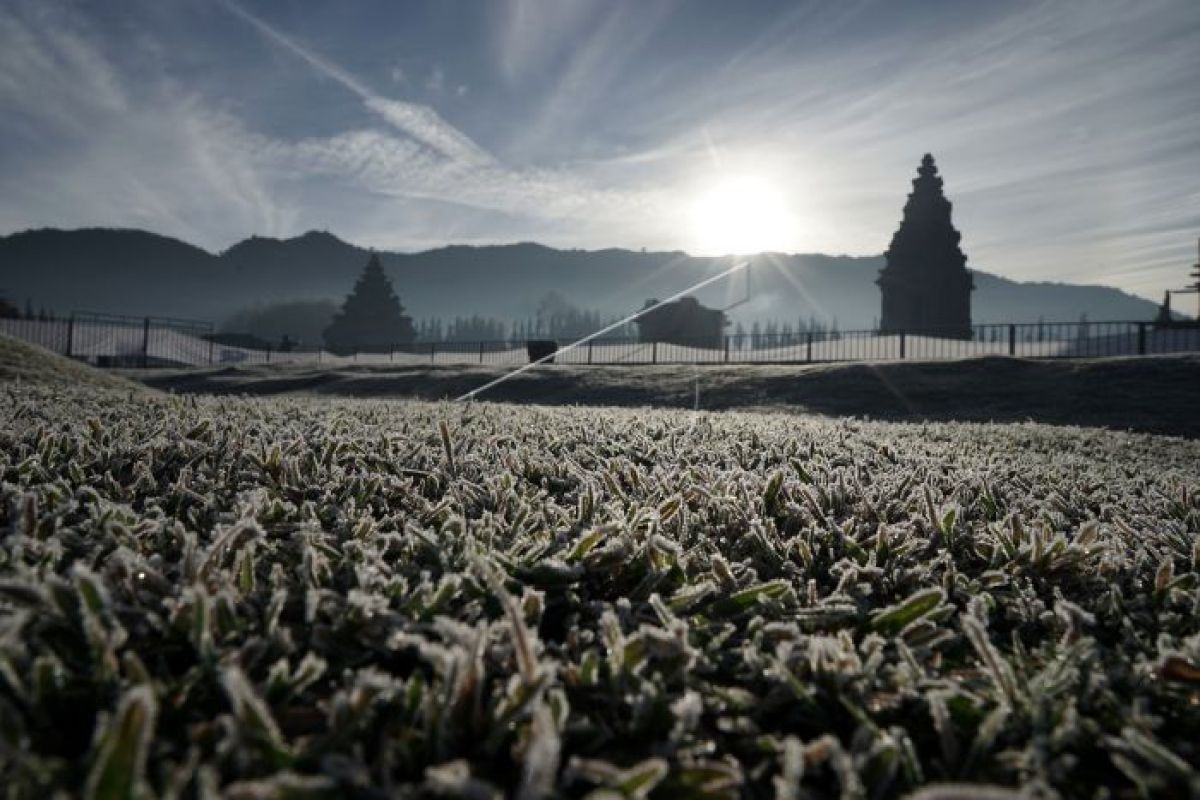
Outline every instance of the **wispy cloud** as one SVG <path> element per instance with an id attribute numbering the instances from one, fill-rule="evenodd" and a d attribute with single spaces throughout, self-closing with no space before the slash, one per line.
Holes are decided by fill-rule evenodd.
<path id="1" fill-rule="evenodd" d="M 871 15 L 888 13 L 890 3 L 849 3 L 839 12 L 786 20 L 766 35 L 703 74 L 703 79 L 658 87 L 659 105 L 634 106 L 630 125 L 642 127 L 651 149 L 598 160 L 594 170 L 653 170 L 680 180 L 706 160 L 707 138 L 733 167 L 784 175 L 809 225 L 798 229 L 794 249 L 865 254 L 882 251 L 895 228 L 912 170 L 923 151 L 938 155 L 972 264 L 1017 278 L 1110 282 L 1153 296 L 1171 271 L 1182 275 L 1200 230 L 1197 176 L 1200 172 L 1200 90 L 1195 43 L 1200 40 L 1200 5 L 1159 0 L 1136 4 L 1102 1 L 1084 5 L 1057 3 L 1010 4 L 964 18 L 912 15 L 860 35 L 846 36 L 848 22 L 867 30 Z"/>
<path id="2" fill-rule="evenodd" d="M 539 218 L 589 217 L 608 221 L 635 217 L 641 208 L 654 201 L 649 194 L 595 189 L 576 176 L 545 169 L 516 169 L 506 166 L 427 106 L 388 98 L 372 91 L 359 79 L 230 0 L 223 3 L 272 42 L 306 62 L 317 73 L 331 79 L 362 99 L 364 105 L 404 136 L 378 130 L 351 130 L 329 137 L 289 141 L 260 139 L 259 150 L 274 168 L 284 171 L 301 171 L 351 182 L 380 195 L 430 199 Z M 442 75 L 436 64 L 432 76 Z"/>
<path id="3" fill-rule="evenodd" d="M 0 136 L 9 146 L 0 149 L 0 226 L 9 229 L 48 225 L 144 226 L 204 243 L 224 241 L 231 231 L 277 231 L 288 228 L 290 210 L 273 196 L 253 166 L 245 146 L 247 133 L 236 119 L 165 78 L 145 81 L 131 92 L 113 60 L 93 42 L 97 38 L 84 19 L 64 9 L 41 3 L 14 6 L 0 16 L 0 104 L 6 111 L 0 119 Z M 157 73 L 153 52 L 126 53 L 151 74 Z"/>
<path id="4" fill-rule="evenodd" d="M 492 27 L 494 34 L 492 42 L 501 76 L 508 85 L 513 86 L 544 71 L 552 61 L 565 50 L 569 50 L 590 21 L 610 3 L 594 0 L 559 0 L 549 4 L 541 0 L 497 0 L 493 7 L 496 18 Z"/>
<path id="5" fill-rule="evenodd" d="M 722 173 L 752 172 L 768 178 L 787 196 L 797 220 L 789 250 L 869 254 L 882 252 L 896 226 L 917 160 L 928 149 L 937 156 L 972 265 L 1015 278 L 1107 282 L 1153 297 L 1183 279 L 1200 225 L 1200 94 L 1194 43 L 1200 39 L 1200 7 L 1192 0 L 1095 0 L 1089 3 L 897 4 L 883 0 L 753 5 L 735 24 L 699 24 L 723 4 L 583 0 L 503 0 L 452 20 L 441 4 L 380 4 L 351 17 L 304 4 L 286 12 L 241 0 L 183 3 L 170 14 L 128 12 L 119 34 L 86 5 L 10 0 L 0 8 L 0 221 L 6 229 L 51 223 L 141 225 L 215 246 L 251 232 L 288 233 L 321 226 L 382 246 L 533 239 L 571 246 L 690 247 L 687 207 Z"/>
<path id="6" fill-rule="evenodd" d="M 299 58 L 318 73 L 335 81 L 360 98 L 365 106 L 404 134 L 451 160 L 469 164 L 488 164 L 494 159 L 467 136 L 439 116 L 437 112 L 427 106 L 387 98 L 372 91 L 356 77 L 280 31 L 232 0 L 221 0 L 225 7 L 252 26 L 268 40 Z"/>

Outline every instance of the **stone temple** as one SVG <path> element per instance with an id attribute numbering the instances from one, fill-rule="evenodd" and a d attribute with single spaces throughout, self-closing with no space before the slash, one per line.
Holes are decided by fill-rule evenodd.
<path id="1" fill-rule="evenodd" d="M 942 192 L 942 182 L 932 156 L 925 154 L 903 211 L 903 218 L 885 254 L 886 264 L 876 281 L 882 292 L 881 333 L 915 332 L 950 338 L 971 338 L 970 295 L 974 288 L 972 276 L 966 268 L 966 258 L 959 245 L 961 236 L 951 222 L 951 205 Z"/>

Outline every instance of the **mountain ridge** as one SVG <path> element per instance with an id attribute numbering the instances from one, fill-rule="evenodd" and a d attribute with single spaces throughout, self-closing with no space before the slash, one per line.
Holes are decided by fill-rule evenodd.
<path id="1" fill-rule="evenodd" d="M 289 239 L 252 235 L 216 253 L 176 238 L 134 228 L 40 228 L 0 236 L 0 287 L 16 305 L 29 301 L 62 312 L 80 310 L 209 318 L 218 321 L 245 307 L 304 299 L 343 299 L 372 251 L 344 240 L 329 231 L 311 230 Z M 730 267 L 737 257 L 691 256 L 682 251 L 659 251 L 558 249 L 534 241 L 506 244 L 451 244 L 418 252 L 377 251 L 409 314 L 419 318 L 479 315 L 510 319 L 533 316 L 539 299 L 553 289 L 578 306 L 616 315 L 639 309 L 647 298 L 668 296 Z M 747 325 L 756 320 L 837 322 L 842 329 L 873 327 L 879 311 L 879 292 L 874 283 L 883 257 L 777 253 L 751 256 L 753 290 L 730 316 Z M 1085 314 L 1091 319 L 1153 319 L 1157 304 L 1111 287 L 1045 281 L 1019 282 L 973 268 L 977 288 L 971 303 L 974 323 L 1000 322 L 1073 321 Z M 745 297 L 740 275 L 697 294 L 706 305 L 724 308 Z"/>

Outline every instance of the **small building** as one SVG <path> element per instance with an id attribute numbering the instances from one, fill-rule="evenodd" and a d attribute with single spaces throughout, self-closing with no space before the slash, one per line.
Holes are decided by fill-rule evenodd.
<path id="1" fill-rule="evenodd" d="M 948 338 L 972 338 L 970 296 L 974 288 L 972 276 L 966 267 L 966 258 L 959 245 L 961 236 L 951 222 L 951 204 L 943 195 L 942 184 L 932 155 L 925 154 L 904 209 L 902 221 L 885 254 L 886 263 L 876 282 L 880 286 L 882 298 L 881 333 L 921 333 Z"/>
<path id="2" fill-rule="evenodd" d="M 644 309 L 654 308 L 637 319 L 639 342 L 661 342 L 696 347 L 719 348 L 723 346 L 724 331 L 728 323 L 723 311 L 704 307 L 692 296 L 653 307 L 659 302 L 653 299 L 647 300 Z"/>

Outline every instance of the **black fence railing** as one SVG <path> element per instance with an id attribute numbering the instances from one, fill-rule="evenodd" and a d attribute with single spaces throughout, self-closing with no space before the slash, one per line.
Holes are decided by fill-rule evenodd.
<path id="1" fill-rule="evenodd" d="M 996 355 L 1030 358 L 1084 358 L 1200 352 L 1200 324 L 1162 324 L 1136 321 L 1066 323 L 1015 323 L 975 325 L 968 332 L 928 330 L 883 333 L 877 330 L 829 331 L 818 330 L 779 334 L 732 334 L 716 339 L 675 338 L 670 341 L 643 341 L 625 338 L 601 338 L 576 344 L 560 340 L 553 363 L 577 365 L 803 363 L 900 360 L 940 360 Z M 349 354 L 299 346 L 273 347 L 253 338 L 216 334 L 210 322 L 78 312 L 66 318 L 0 319 L 0 332 L 98 366 L 135 368 L 280 364 L 378 365 L 465 364 L 516 366 L 531 361 L 526 341 L 420 342 Z"/>

